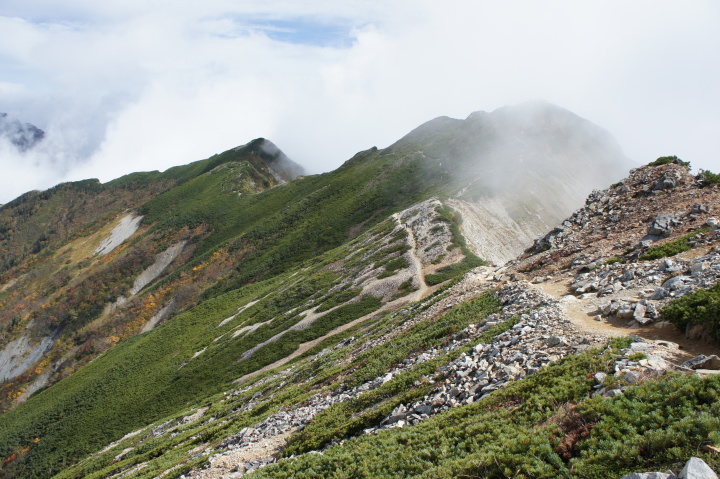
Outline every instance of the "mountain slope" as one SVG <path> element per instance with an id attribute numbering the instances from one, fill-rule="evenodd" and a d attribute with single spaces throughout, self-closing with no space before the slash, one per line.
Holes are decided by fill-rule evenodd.
<path id="1" fill-rule="evenodd" d="M 206 223 L 170 233 L 149 229 L 136 212 L 143 203 L 160 194 L 211 179 L 218 188 L 214 195 L 219 198 L 255 193 L 279 183 L 266 164 L 272 161 L 288 162 L 278 152 L 266 153 L 267 141 L 260 139 L 242 147 L 187 166 L 172 168 L 165 172 L 136 173 L 102 185 L 96 180 L 63 184 L 44 192 L 30 192 L 0 208 L 0 221 L 3 225 L 0 254 L 2 274 L 0 341 L 10 361 L 8 370 L 2 369 L 2 380 L 11 379 L 11 383 L 3 385 L 5 407 L 15 403 L 47 383 L 56 381 L 119 341 L 138 332 L 168 304 L 157 305 L 154 297 L 141 289 L 161 275 L 172 273 L 192 256 L 198 240 L 209 232 Z M 163 314 L 169 314 L 172 307 L 181 308 L 201 294 L 201 290 L 184 292 Z M 195 279 L 220 274 L 216 271 L 195 273 Z M 174 292 L 183 285 L 177 281 L 170 285 Z M 292 176 L 277 176 L 283 181 L 292 180 Z M 115 236 L 117 241 L 105 242 Z"/>
<path id="2" fill-rule="evenodd" d="M 5 345 L 27 334 L 38 340 L 58 334 L 54 349 L 28 368 L 27 375 L 2 386 L 7 400 L 27 399 L 18 388 L 52 374 L 51 382 L 66 377 L 0 417 L 0 456 L 7 458 L 6 474 L 42 478 L 138 427 L 181 412 L 189 404 L 210 404 L 238 378 L 259 385 L 268 375 L 263 368 L 308 365 L 308 357 L 357 333 L 386 340 L 415 321 L 401 312 L 404 305 L 433 293 L 435 299 L 412 307 L 417 312 L 444 298 L 441 290 L 482 261 L 471 250 L 493 252 L 492 241 L 479 246 L 461 232 L 484 230 L 501 221 L 515 241 L 513 248 L 496 255 L 500 263 L 547 221 L 560 221 L 583 186 L 573 181 L 586 169 L 596 181 L 609 171 L 617 175 L 625 160 L 614 144 L 587 123 L 554 106 L 532 104 L 472 116 L 466 120 L 435 119 L 383 151 L 375 148 L 359 153 L 334 172 L 282 182 L 277 177 L 296 170 L 263 139 L 200 162 L 162 172 L 134 174 L 98 187 L 96 198 L 108 198 L 107 220 L 74 226 L 75 238 L 59 230 L 36 251 L 25 251 L 7 267 L 4 312 L 13 328 L 8 331 Z M 438 345 L 474 320 L 462 314 L 439 326 L 428 316 L 413 331 L 418 342 L 396 343 L 383 354 L 373 348 L 355 370 L 355 357 L 329 373 L 360 375 L 353 381 L 369 381 L 421 346 Z M 50 207 L 31 196 L 37 206 L 7 240 L 9 245 L 23 245 L 22 235 L 37 234 L 44 223 L 40 213 Z M 482 203 L 492 199 L 501 220 L 485 223 L 485 215 L 462 217 L 450 206 Z M 265 417 L 281 405 L 291 406 L 311 393 L 297 389 L 290 395 L 281 394 L 253 414 Z M 125 240 L 106 254 L 98 248 L 113 230 Z M 233 434 L 239 423 L 231 422 L 202 440 Z M 498 306 L 487 298 L 478 303 L 478 315 Z M 123 203 L 110 193 L 113 188 L 133 192 Z M 65 266 L 69 269 L 61 282 L 50 283 Z M 335 380 L 324 375 L 323 388 Z M 548 164 L 541 177 L 535 171 Z M 264 161 L 268 155 L 281 162 Z"/>

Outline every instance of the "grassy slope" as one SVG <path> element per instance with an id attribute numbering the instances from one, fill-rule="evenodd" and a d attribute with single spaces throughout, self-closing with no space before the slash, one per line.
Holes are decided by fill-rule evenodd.
<path id="1" fill-rule="evenodd" d="M 142 434 L 118 444 L 105 453 L 97 455 L 63 472 L 60 477 L 67 478 L 103 477 L 142 464 L 146 464 L 138 477 L 150 478 L 170 467 L 180 465 L 173 477 L 199 461 L 189 451 L 205 441 L 216 444 L 245 426 L 253 425 L 281 409 L 301 405 L 311 394 L 336 389 L 341 382 L 350 387 L 358 385 L 387 371 L 417 348 L 443 344 L 447 335 L 458 332 L 470 323 L 479 321 L 499 306 L 493 295 L 485 295 L 468 304 L 451 309 L 438 321 L 423 321 L 381 347 L 365 351 L 354 362 L 342 361 L 347 355 L 352 354 L 357 344 L 337 348 L 319 357 L 313 358 L 319 351 L 331 347 L 352 336 L 361 335 L 365 338 L 380 338 L 407 320 L 424 309 L 417 304 L 391 315 L 374 318 L 336 337 L 330 337 L 285 368 L 293 367 L 291 384 L 287 383 L 287 376 L 265 381 L 272 372 L 255 377 L 241 394 L 222 394 L 206 399 L 202 404 L 210 407 L 205 416 L 217 419 L 209 425 L 200 424 L 207 419 L 183 426 L 179 421 L 188 411 L 181 411 L 160 428 L 167 429 L 177 428 L 179 434 L 152 437 Z M 468 349 L 464 348 L 432 361 L 423 363 L 409 372 L 398 375 L 378 389 L 362 395 L 356 402 L 359 407 L 368 409 L 359 420 L 341 413 L 343 408 L 333 407 L 322 416 L 334 423 L 331 428 L 325 428 L 323 420 L 314 430 L 323 434 L 309 440 L 325 442 L 341 429 L 347 431 L 362 422 L 376 422 L 406 396 L 422 395 L 425 387 L 410 386 L 416 377 L 441 366 Z M 123 460 L 117 463 L 113 458 L 128 446 L 133 451 Z M 495 331 L 490 331 L 480 340 L 487 340 L 508 327 L 500 324 Z M 307 438 L 300 437 L 295 447 L 308 447 Z M 441 292 L 430 298 L 431 302 L 442 296 Z M 256 405 L 249 409 L 245 407 L 252 400 Z"/>
<path id="2" fill-rule="evenodd" d="M 172 236 L 161 230 L 143 227 L 137 235 L 107 256 L 93 256 L 95 247 L 101 239 L 109 234 L 108 226 L 129 210 L 136 209 L 153 196 L 199 184 L 220 202 L 224 196 L 251 195 L 277 183 L 265 164 L 263 154 L 258 152 L 259 139 L 245 146 L 188 165 L 172 168 L 164 172 L 135 173 L 104 184 L 91 180 L 63 184 L 46 191 L 29 193 L 0 208 L 0 266 L 7 287 L 0 293 L 0 346 L 27 331 L 36 339 L 60 330 L 59 341 L 54 349 L 19 377 L 0 385 L 0 410 L 10 409 L 14 401 L 50 363 L 62 362 L 61 368 L 52 372 L 51 383 L 72 372 L 114 343 L 136 333 L 148 318 L 160 308 L 144 291 L 128 306 L 129 310 L 119 310 L 97 321 L 108 303 L 127 293 L 135 277 L 154 260 L 155 256 L 176 241 L 192 239 L 193 232 L 186 228 Z M 198 295 L 217 278 L 211 274 L 194 282 L 199 292 L 185 295 L 176 304 L 179 309 L 196 303 Z M 181 277 L 165 285 L 172 290 L 182 285 Z M 181 264 L 180 259 L 163 273 L 168 274 Z M 137 318 L 139 311 L 150 316 Z M 191 255 L 193 248 L 192 244 L 185 250 Z M 203 227 L 196 229 L 201 236 Z"/>
<path id="3" fill-rule="evenodd" d="M 197 254 L 199 258 L 226 244 L 242 259 L 242 264 L 227 282 L 216 287 L 209 295 L 229 290 L 255 280 L 289 270 L 299 263 L 341 244 L 359 232 L 379 222 L 392 213 L 441 189 L 435 178 L 435 162 L 410 161 L 403 153 L 391 154 L 375 151 L 369 151 L 330 173 L 299 179 L 281 187 L 272 189 L 251 197 L 217 194 L 210 184 L 204 184 L 199 179 L 151 200 L 143 208 L 147 222 L 157 222 L 157 228 L 174 229 L 203 222 L 208 224 L 212 232 L 198 244 Z"/>
<path id="4" fill-rule="evenodd" d="M 378 257 L 404 253 L 405 234 L 394 234 L 395 221 L 388 220 L 369 231 L 373 236 L 355 241 L 344 247 L 304 264 L 300 270 L 279 275 L 212 298 L 149 333 L 132 339 L 113 348 L 68 378 L 31 398 L 27 403 L 0 417 L 0 457 L 9 458 L 14 454 L 21 456 L 9 464 L 10 471 L 23 477 L 45 477 L 50 467 L 56 471 L 64 464 L 70 464 L 127 432 L 170 414 L 228 388 L 230 381 L 278 360 L 295 350 L 299 344 L 319 337 L 336 327 L 373 311 L 381 305 L 380 300 L 371 296 L 350 295 L 356 302 L 337 306 L 307 328 L 289 332 L 278 341 L 261 348 L 246 360 L 240 360 L 243 352 L 285 330 L 304 318 L 297 314 L 310 299 L 315 304 L 332 306 L 337 294 L 329 289 L 349 283 L 356 273 L 375 263 L 379 271 Z M 329 263 L 335 264 L 352 251 L 356 252 L 342 274 L 326 268 Z M 231 334 L 235 328 L 266 323 L 253 332 L 235 337 Z M 249 301 L 257 301 L 219 329 L 221 321 L 232 316 Z M 29 445 L 30 449 L 20 454 Z"/>

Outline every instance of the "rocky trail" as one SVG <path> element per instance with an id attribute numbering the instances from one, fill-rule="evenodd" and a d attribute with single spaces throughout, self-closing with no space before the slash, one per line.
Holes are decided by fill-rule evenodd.
<path id="1" fill-rule="evenodd" d="M 397 216 L 394 216 L 395 220 L 403 227 L 408 234 L 409 243 L 411 248 L 408 252 L 412 262 L 415 281 L 419 286 L 419 288 L 415 293 L 411 301 L 418 301 L 430 293 L 430 288 L 425 280 L 423 264 L 417 253 L 418 243 L 415 236 L 415 232 L 411 229 L 407 223 L 403 224 Z"/>
<path id="2" fill-rule="evenodd" d="M 601 334 L 607 337 L 636 335 L 649 340 L 669 341 L 679 345 L 678 362 L 699 354 L 711 355 L 720 352 L 719 344 L 707 341 L 706 331 L 698 327 L 681 332 L 662 318 L 661 309 L 673 299 L 687 295 L 698 289 L 710 287 L 720 280 L 720 230 L 714 214 L 720 214 L 720 190 L 716 187 L 706 187 L 682 165 L 669 164 L 661 166 L 648 166 L 632 170 L 628 178 L 603 191 L 595 191 L 587 198 L 586 205 L 535 243 L 527 252 L 496 275 L 503 279 L 525 279 L 560 301 L 566 314 L 580 330 Z"/>
<path id="3" fill-rule="evenodd" d="M 672 325 L 664 324 L 646 327 L 631 327 L 627 325 L 628 321 L 616 317 L 602 318 L 602 312 L 598 306 L 598 298 L 593 295 L 583 296 L 576 296 L 570 293 L 570 281 L 548 281 L 534 285 L 545 293 L 557 299 L 562 312 L 578 332 L 602 336 L 606 338 L 629 336 L 634 335 L 650 341 L 664 341 L 678 344 L 679 348 L 667 357 L 675 363 L 679 364 L 700 354 L 712 355 L 717 353 L 717 349 L 711 345 L 702 341 L 688 339 Z"/>
<path id="4" fill-rule="evenodd" d="M 291 354 L 260 369 L 239 378 L 235 382 L 242 383 L 253 377 L 284 365 L 316 346 L 326 339 L 341 333 L 380 314 L 390 311 L 394 311 L 410 302 L 416 302 L 431 294 L 433 290 L 425 280 L 423 264 L 417 253 L 418 246 L 414 231 L 406 224 L 401 223 L 399 217 L 393 216 L 399 225 L 407 231 L 410 249 L 407 253 L 412 262 L 412 273 L 419 288 L 412 295 L 399 298 L 389 302 L 374 312 L 337 327 L 326 334 L 311 341 L 303 343 Z M 304 324 L 309 324 L 321 315 L 310 312 Z M 265 344 L 265 342 L 246 352 L 248 357 L 256 350 Z M 272 338 L 266 342 L 271 342 L 278 338 Z"/>

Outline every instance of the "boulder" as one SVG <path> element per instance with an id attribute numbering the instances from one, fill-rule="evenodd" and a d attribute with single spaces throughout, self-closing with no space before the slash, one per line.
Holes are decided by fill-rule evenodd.
<path id="1" fill-rule="evenodd" d="M 619 319 L 630 319 L 632 318 L 634 313 L 634 309 L 629 305 L 625 304 L 618 308 L 616 314 Z"/>
<path id="2" fill-rule="evenodd" d="M 680 276 L 676 276 L 669 279 L 662 284 L 662 288 L 667 290 L 672 291 L 676 290 L 684 286 L 685 282 L 691 281 L 691 277 L 682 275 Z"/>
<path id="3" fill-rule="evenodd" d="M 701 204 L 694 204 L 691 209 L 690 214 L 697 215 L 704 213 L 706 214 L 710 213 L 710 211 L 707 205 Z"/>
<path id="4" fill-rule="evenodd" d="M 717 475 L 701 458 L 693 457 L 689 460 L 688 460 L 685 466 L 678 476 L 678 479 L 718 479 Z"/>
<path id="5" fill-rule="evenodd" d="M 626 283 L 635 279 L 635 271 L 634 269 L 630 269 L 623 273 L 623 274 L 620 279 L 621 282 Z"/>
<path id="6" fill-rule="evenodd" d="M 548 347 L 565 347 L 569 344 L 564 338 L 556 336 L 551 336 L 547 341 L 546 343 Z"/>
<path id="7" fill-rule="evenodd" d="M 720 358 L 716 355 L 707 356 L 702 354 L 681 364 L 681 366 L 686 368 L 693 369 L 701 369 L 716 370 L 720 370 Z"/>
<path id="8" fill-rule="evenodd" d="M 669 292 L 666 288 L 660 287 L 655 290 L 650 298 L 652 300 L 658 300 L 663 299 L 669 296 Z"/>
<path id="9" fill-rule="evenodd" d="M 668 236 L 672 232 L 674 227 L 678 225 L 678 223 L 675 217 L 672 213 L 664 213 L 657 216 L 651 223 L 648 227 L 647 234 L 655 236 Z"/>
<path id="10" fill-rule="evenodd" d="M 691 274 L 699 274 L 706 270 L 708 265 L 704 262 L 700 261 L 692 265 L 690 269 Z"/>

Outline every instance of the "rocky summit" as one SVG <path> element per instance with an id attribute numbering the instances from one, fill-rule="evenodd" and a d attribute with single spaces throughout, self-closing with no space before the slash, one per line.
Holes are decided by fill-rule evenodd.
<path id="1" fill-rule="evenodd" d="M 163 172 L 138 173 L 104 184 L 88 181 L 25 195 L 0 209 L 1 350 L 0 476 L 10 478 L 281 478 L 358 477 L 711 478 L 720 467 L 720 325 L 720 178 L 712 172 L 691 173 L 689 164 L 675 157 L 662 157 L 608 186 L 572 181 L 582 169 L 609 170 L 626 161 L 606 132 L 555 106 L 533 103 L 458 119 L 440 118 L 424 124 L 390 147 L 362 151 L 334 172 L 307 176 L 273 144 L 261 138 L 211 158 Z M 50 229 L 42 221 L 49 216 L 59 218 Z M 573 200 L 580 189 L 587 199 Z"/>

